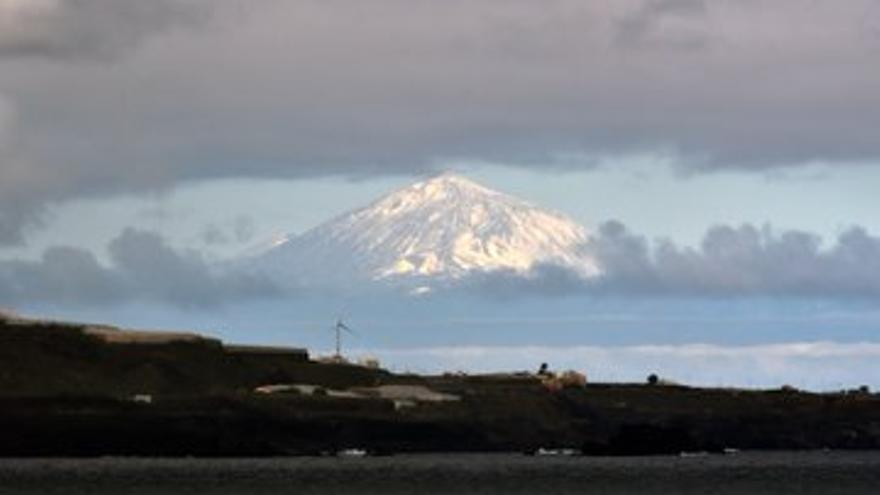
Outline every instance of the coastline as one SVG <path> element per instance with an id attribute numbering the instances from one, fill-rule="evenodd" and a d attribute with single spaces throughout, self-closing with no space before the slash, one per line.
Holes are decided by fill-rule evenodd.
<path id="1" fill-rule="evenodd" d="M 94 332 L 81 325 L 0 320 L 0 359 L 5 365 L 0 377 L 0 457 L 183 456 L 208 457 L 326 455 L 348 450 L 376 455 L 437 452 L 514 452 L 567 451 L 589 455 L 637 455 L 758 450 L 880 449 L 880 397 L 866 390 L 829 394 L 810 393 L 787 388 L 772 390 L 710 389 L 671 384 L 599 384 L 552 380 L 535 373 L 480 375 L 447 374 L 430 376 L 393 374 L 385 370 L 338 361 L 313 361 L 305 350 L 233 346 L 187 333 L 166 340 L 144 332 L 129 335 L 118 328 Z"/>

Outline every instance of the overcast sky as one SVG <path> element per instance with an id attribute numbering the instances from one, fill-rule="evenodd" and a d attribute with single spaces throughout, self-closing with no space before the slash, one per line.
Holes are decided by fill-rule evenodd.
<path id="1" fill-rule="evenodd" d="M 508 291 L 689 297 L 706 292 L 719 296 L 763 295 L 869 303 L 880 295 L 880 90 L 880 3 L 875 1 L 755 0 L 545 0 L 294 0 L 0 0 L 0 307 L 40 297 L 74 310 L 142 301 L 198 310 L 240 299 L 278 297 L 276 287 L 256 279 L 220 279 L 207 268 L 214 261 L 243 253 L 280 233 L 299 232 L 425 175 L 451 168 L 489 185 L 566 213 L 600 235 L 617 276 L 600 287 L 572 285 L 548 271 L 525 285 L 503 278 L 481 281 Z M 158 284 L 150 266 L 168 277 Z M 725 253 L 719 243 L 738 246 Z"/>
<path id="2" fill-rule="evenodd" d="M 48 207 L 83 198 L 127 197 L 223 178 L 376 178 L 419 174 L 461 163 L 490 162 L 550 174 L 565 170 L 626 166 L 636 155 L 673 176 L 731 171 L 799 176 L 797 169 L 822 165 L 822 175 L 856 166 L 867 180 L 876 180 L 880 95 L 880 5 L 873 1 L 823 2 L 804 0 L 773 1 L 627 0 L 610 2 L 550 1 L 290 1 L 160 0 L 149 2 L 107 0 L 3 0 L 0 4 L 0 203 L 0 242 L 26 242 Z"/>

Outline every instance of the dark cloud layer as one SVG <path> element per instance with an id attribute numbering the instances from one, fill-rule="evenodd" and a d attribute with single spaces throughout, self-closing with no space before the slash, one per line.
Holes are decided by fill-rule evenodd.
<path id="1" fill-rule="evenodd" d="M 538 266 L 526 277 L 512 273 L 495 273 L 484 276 L 471 287 L 486 295 L 508 297 L 535 294 L 551 296 L 580 294 L 661 297 L 775 297 L 832 299 L 847 298 L 875 300 L 880 296 L 880 237 L 871 236 L 863 228 L 855 227 L 841 233 L 830 246 L 823 246 L 821 237 L 801 231 L 776 232 L 769 227 L 759 228 L 748 224 L 738 227 L 718 226 L 708 230 L 699 248 L 681 247 L 667 241 L 649 242 L 647 238 L 630 232 L 622 223 L 612 221 L 603 224 L 591 242 L 585 249 L 596 257 L 602 272 L 598 278 L 586 280 L 563 268 L 551 265 Z"/>
<path id="2" fill-rule="evenodd" d="M 118 304 L 130 301 L 152 301 L 185 308 L 213 307 L 228 302 L 278 296 L 279 290 L 265 279 L 243 274 L 216 274 L 198 253 L 193 251 L 179 252 L 172 249 L 156 233 L 127 229 L 108 245 L 112 263 L 110 267 L 101 265 L 92 253 L 81 249 L 69 247 L 54 247 L 47 250 L 39 261 L 0 261 L 0 304 L 31 303 L 36 302 L 85 306 Z"/>
<path id="3" fill-rule="evenodd" d="M 0 7 L 0 57 L 14 58 L 79 59 L 104 60 L 114 58 L 135 47 L 145 38 L 162 32 L 174 26 L 195 23 L 207 14 L 207 4 L 200 0 L 160 0 L 138 1 L 100 0 L 13 0 Z"/>
<path id="4" fill-rule="evenodd" d="M 458 158 L 546 169 L 595 166 L 596 158 L 638 153 L 664 157 L 685 171 L 756 170 L 818 162 L 876 164 L 880 158 L 880 63 L 880 6 L 875 1 L 817 2 L 804 0 L 703 2 L 698 0 L 530 1 L 337 1 L 255 2 L 159 0 L 37 0 L 4 3 L 0 10 L 0 96 L 18 111 L 6 147 L 15 150 L 15 159 L 0 156 L 0 243 L 20 241 L 23 227 L 34 222 L 45 205 L 88 196 L 139 193 L 193 181 L 230 177 L 363 176 L 422 173 Z M 206 16 L 207 8 L 212 22 L 185 29 Z"/>

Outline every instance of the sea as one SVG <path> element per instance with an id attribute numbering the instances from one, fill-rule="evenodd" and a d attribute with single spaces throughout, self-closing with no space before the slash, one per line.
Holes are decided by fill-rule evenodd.
<path id="1" fill-rule="evenodd" d="M 402 455 L 358 458 L 316 457 L 253 459 L 163 459 L 141 458 L 62 459 L 0 459 L 0 494 L 122 495 L 127 494 L 211 494 L 240 495 L 285 494 L 609 494 L 880 494 L 880 452 L 820 452 L 743 452 L 732 455 L 702 455 L 630 457 L 581 457 L 527 456 L 515 454 L 467 455 Z"/>

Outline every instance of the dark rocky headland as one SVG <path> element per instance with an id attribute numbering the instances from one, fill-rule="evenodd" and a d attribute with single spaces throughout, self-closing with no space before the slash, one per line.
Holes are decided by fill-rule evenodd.
<path id="1" fill-rule="evenodd" d="M 327 454 L 357 448 L 371 453 L 497 451 L 535 452 L 541 449 L 570 449 L 587 454 L 620 455 L 772 449 L 880 449 L 880 397 L 865 390 L 819 394 L 787 389 L 771 390 L 705 389 L 663 384 L 585 384 L 555 380 L 536 374 L 418 376 L 394 374 L 375 367 L 311 360 L 305 350 L 232 346 L 194 334 L 162 334 L 124 331 L 109 327 L 36 321 L 0 316 L 0 456 L 84 456 L 117 455 L 170 456 L 258 456 Z"/>

